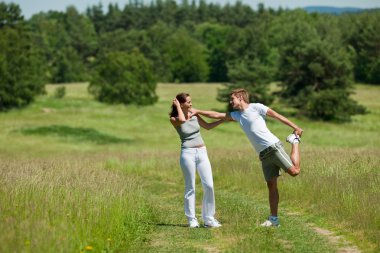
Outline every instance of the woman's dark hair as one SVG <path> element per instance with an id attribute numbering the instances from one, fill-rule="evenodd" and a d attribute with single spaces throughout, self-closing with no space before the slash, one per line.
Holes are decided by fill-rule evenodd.
<path id="1" fill-rule="evenodd" d="M 181 103 L 185 103 L 187 98 L 187 97 L 191 96 L 187 93 L 180 93 L 176 95 L 176 99 Z M 171 112 L 169 113 L 170 117 L 176 117 L 178 116 L 178 112 L 176 107 L 173 103 L 171 107 Z"/>

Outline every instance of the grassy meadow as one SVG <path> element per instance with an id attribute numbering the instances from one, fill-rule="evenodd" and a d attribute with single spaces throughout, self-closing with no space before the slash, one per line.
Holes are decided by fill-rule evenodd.
<path id="1" fill-rule="evenodd" d="M 47 85 L 47 94 L 39 97 L 28 108 L 0 113 L 0 252 L 376 252 L 380 252 L 380 99 L 380 86 L 356 85 L 354 98 L 369 109 L 369 114 L 354 116 L 352 122 L 343 124 L 327 123 L 294 118 L 286 113 L 290 111 L 277 102 L 271 107 L 286 115 L 304 129 L 301 147 L 301 173 L 296 179 L 284 174 L 279 180 L 281 228 L 262 228 L 258 226 L 269 214 L 266 186 L 258 159 L 242 130 L 237 123 L 226 123 L 210 131 L 201 130 L 213 168 L 217 218 L 224 226 L 219 229 L 187 229 L 183 208 L 184 181 L 179 165 L 180 141 L 168 118 L 171 101 L 178 92 L 185 91 L 191 94 L 194 107 L 223 111 L 226 106 L 215 100 L 219 84 L 158 84 L 159 101 L 153 106 L 144 107 L 102 104 L 93 100 L 87 92 L 87 84 L 66 84 L 66 97 L 59 99 L 53 95 L 58 85 Z M 292 129 L 269 118 L 268 127 L 283 141 Z M 200 219 L 202 188 L 197 177 L 197 213 Z M 290 152 L 290 144 L 284 146 Z"/>

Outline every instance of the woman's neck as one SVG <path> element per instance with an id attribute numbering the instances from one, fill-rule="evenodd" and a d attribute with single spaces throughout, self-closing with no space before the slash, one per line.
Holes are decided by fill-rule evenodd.
<path id="1" fill-rule="evenodd" d="M 183 113 L 186 119 L 188 119 L 189 113 L 189 111 L 187 110 L 183 110 Z"/>

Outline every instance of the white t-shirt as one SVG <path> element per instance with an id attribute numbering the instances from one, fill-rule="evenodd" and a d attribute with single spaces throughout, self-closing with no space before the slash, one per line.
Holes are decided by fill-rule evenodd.
<path id="1" fill-rule="evenodd" d="M 259 153 L 266 148 L 280 141 L 275 135 L 270 132 L 266 125 L 265 119 L 268 107 L 262 104 L 258 103 L 250 103 L 248 108 L 243 111 L 235 111 L 230 113 L 232 119 L 238 122 L 250 141 L 257 153 Z"/>

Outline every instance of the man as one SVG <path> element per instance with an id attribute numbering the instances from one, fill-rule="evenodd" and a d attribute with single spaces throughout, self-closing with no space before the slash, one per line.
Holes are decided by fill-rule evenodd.
<path id="1" fill-rule="evenodd" d="M 236 111 L 229 113 L 222 113 L 218 112 L 193 109 L 193 113 L 197 113 L 212 118 L 219 119 L 223 119 L 227 121 L 237 121 L 245 133 L 258 154 L 262 164 L 262 168 L 269 192 L 269 201 L 271 214 L 267 220 L 260 225 L 265 227 L 274 226 L 279 226 L 278 210 L 279 196 L 277 185 L 277 179 L 280 174 L 280 167 L 292 176 L 297 176 L 300 172 L 300 155 L 299 146 L 300 140 L 303 130 L 285 117 L 264 105 L 259 103 L 249 103 L 249 96 L 247 91 L 243 89 L 236 89 L 230 93 L 230 102 L 232 106 Z M 265 121 L 266 116 L 276 119 L 294 129 L 293 133 L 288 136 L 286 140 L 292 144 L 292 148 L 290 157 L 285 151 L 279 139 L 274 135 L 270 131 L 267 127 Z"/>

